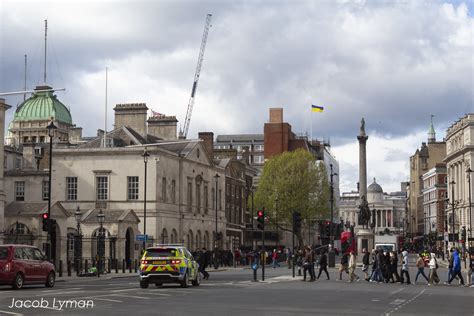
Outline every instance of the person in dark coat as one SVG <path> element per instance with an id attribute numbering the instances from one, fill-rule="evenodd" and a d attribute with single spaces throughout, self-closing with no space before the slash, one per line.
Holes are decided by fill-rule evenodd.
<path id="1" fill-rule="evenodd" d="M 199 271 L 202 275 L 203 273 L 203 279 L 207 279 L 209 278 L 209 274 L 205 269 L 207 268 L 208 264 L 208 259 L 209 255 L 205 247 L 201 250 L 198 250 L 198 254 L 197 261 L 199 265 Z"/>
<path id="2" fill-rule="evenodd" d="M 327 270 L 327 258 L 326 251 L 324 250 L 322 250 L 319 262 L 319 272 L 317 278 L 318 280 L 323 270 L 325 272 L 327 276 L 327 280 L 329 280 L 330 279 L 329 274 Z"/>

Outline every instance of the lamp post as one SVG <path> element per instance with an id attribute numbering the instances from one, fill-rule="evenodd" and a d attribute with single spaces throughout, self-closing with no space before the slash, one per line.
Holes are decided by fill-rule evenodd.
<path id="1" fill-rule="evenodd" d="M 75 212 L 75 218 L 77 225 L 76 237 L 75 241 L 76 241 L 74 248 L 75 252 L 75 254 L 76 274 L 79 275 L 81 271 L 82 255 L 82 236 L 80 228 L 80 223 L 82 218 L 82 214 L 80 210 L 79 206 L 78 206 Z"/>
<path id="2" fill-rule="evenodd" d="M 455 244 L 455 240 L 454 236 L 455 232 L 455 219 L 454 200 L 454 184 L 456 184 L 456 183 L 453 179 L 452 181 L 448 183 L 451 185 L 452 194 L 451 195 L 452 214 L 452 245 L 454 248 Z"/>
<path id="3" fill-rule="evenodd" d="M 102 209 L 100 209 L 98 214 L 97 215 L 97 219 L 100 225 L 98 237 L 98 268 L 97 270 L 98 278 L 103 271 L 102 268 L 102 262 L 105 252 L 105 242 L 104 237 L 103 224 L 105 219 L 105 215 L 102 211 Z"/>
<path id="4" fill-rule="evenodd" d="M 220 176 L 217 172 L 214 177 L 215 181 L 215 187 L 216 185 L 215 194 L 215 225 L 214 244 L 214 268 L 218 270 L 217 253 L 218 247 L 217 243 L 217 239 L 218 231 L 217 233 L 218 227 L 218 181 Z"/>
<path id="5" fill-rule="evenodd" d="M 54 136 L 55 132 L 57 128 L 54 123 L 52 117 L 48 127 L 47 125 L 49 140 L 50 138 L 49 147 L 49 166 L 48 201 L 48 224 L 47 247 L 47 258 L 50 262 L 52 258 L 52 246 L 51 248 L 52 240 L 52 232 L 51 209 L 51 204 L 52 170 L 52 140 Z"/>
<path id="6" fill-rule="evenodd" d="M 147 149 L 145 146 L 144 150 L 143 154 L 142 154 L 144 162 L 144 226 L 143 231 L 144 235 L 143 246 L 143 251 L 145 251 L 147 239 L 146 228 L 146 206 L 147 200 L 146 196 L 147 190 L 147 167 L 148 157 L 150 156 L 147 151 Z"/>
<path id="7" fill-rule="evenodd" d="M 330 208 L 331 206 L 330 211 L 331 211 L 330 216 L 331 225 L 330 228 L 330 243 L 333 244 L 334 242 L 334 238 L 332 229 L 333 225 L 334 209 L 334 189 L 333 176 L 339 175 L 338 174 L 333 172 L 333 166 L 331 163 L 330 165 Z"/>
<path id="8" fill-rule="evenodd" d="M 251 208 L 251 215 L 252 233 L 252 239 L 251 237 L 252 243 L 252 250 L 256 251 L 255 250 L 254 245 L 254 194 L 255 188 L 253 185 L 251 188 Z"/>
<path id="9" fill-rule="evenodd" d="M 279 242 L 278 225 L 278 203 L 279 199 L 277 194 L 275 197 L 275 210 L 276 232 L 276 250 L 278 251 Z"/>
<path id="10" fill-rule="evenodd" d="M 471 197 L 471 173 L 474 172 L 469 166 L 468 169 L 466 171 L 468 174 L 468 186 L 469 194 L 468 192 L 469 206 L 469 235 L 468 239 L 469 243 L 469 246 L 471 246 L 472 234 L 472 211 L 471 206 L 472 202 Z"/>

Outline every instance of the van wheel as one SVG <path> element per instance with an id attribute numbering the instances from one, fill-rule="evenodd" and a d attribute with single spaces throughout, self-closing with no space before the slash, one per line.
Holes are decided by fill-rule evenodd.
<path id="1" fill-rule="evenodd" d="M 22 288 L 24 284 L 24 278 L 22 274 L 20 273 L 18 273 L 15 278 L 12 286 L 14 290 L 18 290 Z"/>
<path id="2" fill-rule="evenodd" d="M 55 274 L 54 272 L 50 272 L 48 276 L 46 281 L 45 286 L 50 288 L 54 287 L 55 281 Z"/>
<path id="3" fill-rule="evenodd" d="M 187 288 L 188 286 L 188 275 L 187 270 L 182 281 L 180 281 L 180 284 L 182 288 Z"/>
<path id="4" fill-rule="evenodd" d="M 148 288 L 149 284 L 149 282 L 147 281 L 140 281 L 140 288 L 144 289 Z"/>

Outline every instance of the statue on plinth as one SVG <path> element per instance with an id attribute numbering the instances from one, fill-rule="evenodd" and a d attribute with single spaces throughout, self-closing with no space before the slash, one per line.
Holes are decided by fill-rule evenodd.
<path id="1" fill-rule="evenodd" d="M 369 226 L 369 222 L 371 217 L 370 210 L 368 203 L 365 196 L 362 196 L 361 199 L 361 204 L 359 205 L 359 209 L 358 224 L 363 226 L 364 227 L 365 225 L 368 230 Z"/>

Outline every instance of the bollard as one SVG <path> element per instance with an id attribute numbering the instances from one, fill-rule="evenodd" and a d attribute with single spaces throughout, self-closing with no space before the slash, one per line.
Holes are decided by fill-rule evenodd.
<path id="1" fill-rule="evenodd" d="M 132 273 L 132 259 L 129 259 L 129 273 Z"/>
<path id="2" fill-rule="evenodd" d="M 108 259 L 108 272 L 110 275 L 111 271 L 111 260 L 113 259 Z"/>
<path id="3" fill-rule="evenodd" d="M 70 278 L 71 275 L 71 262 L 72 261 L 68 260 L 67 265 L 67 273 Z"/>
<path id="4" fill-rule="evenodd" d="M 137 265 L 138 266 L 137 258 L 136 260 L 135 258 L 134 266 L 134 270 L 136 274 L 138 270 L 138 269 Z"/>
<path id="5" fill-rule="evenodd" d="M 79 263 L 79 259 L 76 259 L 75 262 L 76 275 L 78 276 L 80 273 Z"/>
<path id="6" fill-rule="evenodd" d="M 126 261 L 127 260 L 123 259 L 122 266 L 122 273 L 125 273 L 126 265 Z"/>
<path id="7" fill-rule="evenodd" d="M 59 277 L 62 277 L 63 272 L 62 269 L 62 260 L 59 260 Z"/>
<path id="8" fill-rule="evenodd" d="M 88 261 L 86 258 L 85 263 L 85 268 L 84 269 L 87 274 L 88 270 Z"/>
<path id="9" fill-rule="evenodd" d="M 115 271 L 115 273 L 118 273 L 118 259 L 114 259 Z"/>

